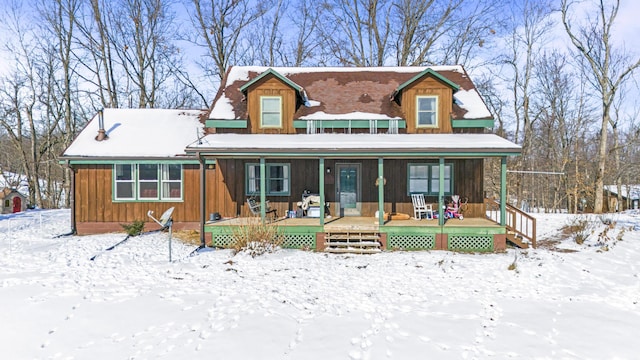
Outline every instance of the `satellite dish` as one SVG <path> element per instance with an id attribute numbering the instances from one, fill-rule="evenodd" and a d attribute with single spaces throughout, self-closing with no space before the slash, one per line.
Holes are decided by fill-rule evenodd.
<path id="1" fill-rule="evenodd" d="M 174 207 L 171 207 L 164 212 L 160 218 L 161 219 L 157 219 L 153 217 L 153 211 L 149 210 L 147 214 L 147 215 L 157 223 L 163 228 L 167 227 L 170 223 L 172 214 L 174 210 Z"/>
<path id="2" fill-rule="evenodd" d="M 171 216 L 174 210 L 174 207 L 170 207 L 172 208 L 167 209 L 162 215 L 159 220 L 161 225 L 161 226 L 166 227 L 169 221 L 171 221 Z"/>
<path id="3" fill-rule="evenodd" d="M 165 211 L 162 215 L 159 220 L 153 217 L 153 211 L 149 210 L 147 213 L 148 217 L 152 219 L 162 227 L 162 229 L 169 228 L 169 262 L 173 261 L 172 260 L 171 240 L 172 238 L 172 221 L 171 216 L 174 210 L 174 206 Z"/>

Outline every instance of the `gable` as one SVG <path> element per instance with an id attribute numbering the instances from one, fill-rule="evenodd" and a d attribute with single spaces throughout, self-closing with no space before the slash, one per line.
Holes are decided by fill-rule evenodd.
<path id="1" fill-rule="evenodd" d="M 306 95 L 308 101 L 299 101 L 293 114 L 293 120 L 337 120 L 404 119 L 405 115 L 400 103 L 393 100 L 395 95 L 426 81 L 432 81 L 438 88 L 447 89 L 454 94 L 450 99 L 450 117 L 465 127 L 475 127 L 468 121 L 481 120 L 481 124 L 491 126 L 493 122 L 491 114 L 466 73 L 461 66 L 401 67 L 347 68 L 336 67 L 316 68 L 274 68 L 237 66 L 229 68 L 211 110 L 209 119 L 227 120 L 225 124 L 235 124 L 234 120 L 247 120 L 249 116 L 245 94 L 241 90 L 251 90 L 267 78 L 277 78 L 294 90 L 295 86 L 302 89 L 300 95 Z M 293 88 L 289 83 L 296 84 Z"/>

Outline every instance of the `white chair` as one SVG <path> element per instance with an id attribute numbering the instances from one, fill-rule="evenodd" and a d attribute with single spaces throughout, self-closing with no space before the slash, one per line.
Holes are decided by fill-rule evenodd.
<path id="1" fill-rule="evenodd" d="M 424 214 L 426 218 L 430 220 L 433 219 L 433 212 L 431 204 L 425 204 L 424 194 L 411 194 L 414 211 L 414 219 L 422 219 L 422 214 Z"/>

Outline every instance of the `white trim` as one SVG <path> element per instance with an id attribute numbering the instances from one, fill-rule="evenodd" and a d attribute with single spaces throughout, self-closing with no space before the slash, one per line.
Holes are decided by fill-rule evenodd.
<path id="1" fill-rule="evenodd" d="M 259 103 L 260 101 L 260 128 L 283 128 L 283 101 L 282 96 L 260 96 Z M 263 100 L 267 100 L 270 99 L 277 99 L 279 102 L 279 125 L 265 125 L 263 117 L 264 115 L 263 104 Z M 272 113 L 274 112 L 269 112 Z"/>
<path id="2" fill-rule="evenodd" d="M 417 95 L 416 98 L 416 128 L 439 128 L 439 97 L 436 95 Z M 419 123 L 420 115 L 420 109 L 419 104 L 421 99 L 434 99 L 435 101 L 433 113 L 434 115 L 434 123 L 425 125 Z M 426 113 L 431 111 L 422 111 Z"/>

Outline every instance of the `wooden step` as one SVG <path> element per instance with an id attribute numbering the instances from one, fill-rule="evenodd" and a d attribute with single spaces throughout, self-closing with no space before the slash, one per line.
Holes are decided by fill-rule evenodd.
<path id="1" fill-rule="evenodd" d="M 324 243 L 325 247 L 333 246 L 338 247 L 344 248 L 345 247 L 361 247 L 359 248 L 375 247 L 379 248 L 380 247 L 380 243 L 378 242 L 364 241 L 360 242 L 326 242 Z"/>
<path id="2" fill-rule="evenodd" d="M 379 234 L 368 234 L 352 233 L 346 234 L 342 233 L 338 234 L 330 233 L 325 236 L 325 239 L 338 240 L 349 240 L 353 239 L 362 240 L 377 240 L 380 238 Z"/>
<path id="3" fill-rule="evenodd" d="M 525 249 L 529 248 L 529 244 L 528 242 L 524 242 L 522 238 L 518 236 L 511 232 L 507 232 L 506 236 L 507 240 L 520 248 Z"/>
<path id="4" fill-rule="evenodd" d="M 379 253 L 382 251 L 378 248 L 325 248 L 325 252 L 332 253 L 342 253 L 363 254 L 370 254 Z"/>

